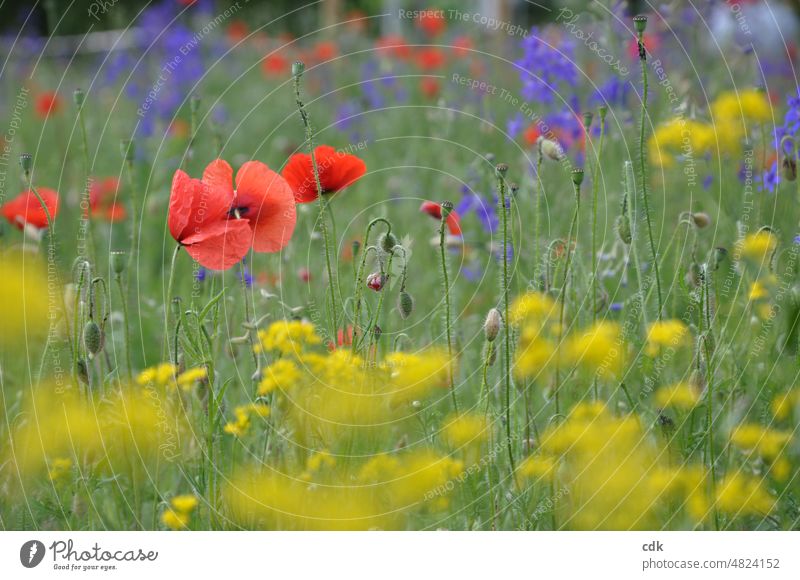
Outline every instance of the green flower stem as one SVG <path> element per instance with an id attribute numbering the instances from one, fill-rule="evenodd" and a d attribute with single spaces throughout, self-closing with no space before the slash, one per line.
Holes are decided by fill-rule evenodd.
<path id="1" fill-rule="evenodd" d="M 380 223 L 386 224 L 387 228 L 386 236 L 391 235 L 391 223 L 384 218 L 374 218 L 368 225 L 365 232 L 362 255 L 356 275 L 354 285 L 354 297 L 353 338 L 351 348 L 353 355 L 357 352 L 362 335 L 359 334 L 360 317 L 363 293 L 365 271 L 367 258 L 370 250 L 369 241 L 370 235 L 373 227 Z M 333 339 L 335 345 L 336 336 Z"/>
<path id="2" fill-rule="evenodd" d="M 646 65 L 646 54 L 641 33 L 638 36 L 638 43 L 641 66 L 643 91 L 642 96 L 642 105 L 640 123 L 640 133 L 639 146 L 640 168 L 641 189 L 644 206 L 644 211 L 653 263 L 655 281 L 657 293 L 658 304 L 657 319 L 661 321 L 663 314 L 663 299 L 661 287 L 658 256 L 655 245 L 650 214 L 649 199 L 647 188 L 647 177 L 646 166 L 647 160 L 645 150 L 645 134 L 647 117 L 648 81 Z"/>
<path id="3" fill-rule="evenodd" d="M 508 213 L 505 176 L 499 170 L 497 174 L 499 192 L 498 199 L 499 211 L 501 216 L 503 244 L 502 250 L 501 294 L 503 305 L 503 326 L 504 338 L 503 371 L 505 402 L 506 443 L 512 477 L 515 477 L 515 463 L 512 444 L 511 409 L 511 340 L 509 320 L 509 283 L 508 260 Z"/>
<path id="4" fill-rule="evenodd" d="M 534 283 L 537 283 L 538 272 L 540 265 L 539 239 L 541 234 L 540 230 L 541 216 L 541 199 L 543 196 L 543 184 L 541 178 L 541 171 L 543 159 L 542 146 L 541 138 L 538 143 L 536 167 L 537 185 L 534 196 L 534 216 L 533 237 L 534 265 Z"/>
<path id="5" fill-rule="evenodd" d="M 92 221 L 90 217 L 90 183 L 91 179 L 88 149 L 88 141 L 86 127 L 83 112 L 83 105 L 78 107 L 78 117 L 81 134 L 82 151 L 84 170 L 84 184 L 81 207 L 85 204 L 85 208 L 81 216 L 81 225 L 86 227 L 88 241 L 88 257 L 93 258 L 95 250 Z"/>
<path id="6" fill-rule="evenodd" d="M 178 243 L 176 246 L 172 256 L 167 288 L 167 292 L 164 301 L 164 330 L 165 334 L 163 350 L 164 361 L 170 360 L 170 353 L 169 338 L 171 334 L 168 330 L 169 329 L 170 313 L 170 305 L 172 298 L 175 271 L 177 259 L 181 247 Z"/>
<path id="7" fill-rule="evenodd" d="M 326 270 L 328 276 L 331 326 L 331 339 L 335 345 L 338 328 L 338 308 L 336 300 L 336 292 L 337 280 L 332 266 L 331 253 L 331 245 L 336 243 L 330 240 L 326 219 L 326 211 L 330 211 L 327 206 L 329 202 L 321 185 L 319 169 L 314 148 L 313 136 L 313 129 L 301 95 L 301 81 L 302 73 L 294 74 L 294 83 L 296 102 L 305 130 L 305 138 L 310 154 L 318 199 L 318 220 L 321 234 L 323 238 Z"/>
<path id="8" fill-rule="evenodd" d="M 120 274 L 116 274 L 115 279 L 121 299 L 123 310 L 124 338 L 123 336 L 125 351 L 127 372 L 129 384 L 133 382 L 132 373 L 133 368 L 130 345 L 129 314 L 127 295 Z"/>
<path id="9" fill-rule="evenodd" d="M 455 367 L 453 356 L 451 324 L 450 286 L 447 267 L 446 244 L 446 217 L 443 212 L 439 230 L 440 238 L 439 244 L 442 273 L 443 292 L 444 298 L 446 338 L 448 351 L 449 379 L 449 384 L 453 403 L 454 411 L 458 414 L 458 404 L 455 383 Z"/>

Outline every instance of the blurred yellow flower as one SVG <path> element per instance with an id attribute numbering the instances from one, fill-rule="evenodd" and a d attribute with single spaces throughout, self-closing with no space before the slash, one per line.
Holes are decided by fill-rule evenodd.
<path id="1" fill-rule="evenodd" d="M 286 359 L 278 359 L 263 370 L 262 377 L 258 387 L 258 395 L 263 396 L 277 390 L 285 390 L 292 387 L 301 377 L 301 372 L 293 361 Z"/>
<path id="2" fill-rule="evenodd" d="M 564 348 L 566 356 L 573 364 L 579 365 L 589 372 L 595 373 L 599 378 L 618 375 L 622 368 L 623 359 L 622 354 L 623 345 L 620 325 L 615 322 L 607 321 L 600 321 L 567 340 Z"/>
<path id="3" fill-rule="evenodd" d="M 655 394 L 655 401 L 659 408 L 668 408 L 670 407 L 686 411 L 690 410 L 695 407 L 699 400 L 699 395 L 696 388 L 690 383 L 686 382 L 680 382 L 672 385 L 659 388 Z"/>
<path id="4" fill-rule="evenodd" d="M 737 121 L 741 125 L 750 122 L 764 123 L 772 121 L 773 111 L 766 93 L 762 90 L 752 88 L 739 91 L 727 91 L 720 94 L 711 105 L 711 110 L 715 120 L 726 120 Z"/>
<path id="5" fill-rule="evenodd" d="M 649 356 L 656 356 L 665 348 L 677 348 L 689 344 L 690 339 L 689 330 L 685 323 L 676 319 L 671 319 L 667 320 L 652 322 L 648 329 L 646 338 L 647 344 L 646 351 Z"/>
<path id="6" fill-rule="evenodd" d="M 762 481 L 739 471 L 730 473 L 717 485 L 716 504 L 720 510 L 732 516 L 763 515 L 769 514 L 775 508 L 775 500 L 764 487 Z"/>
<path id="7" fill-rule="evenodd" d="M 777 247 L 777 239 L 774 234 L 766 230 L 762 230 L 757 232 L 746 235 L 745 238 L 737 243 L 737 249 L 740 255 L 757 263 L 762 264 L 770 257 Z"/>
<path id="8" fill-rule="evenodd" d="M 60 301 L 50 305 L 48 278 L 46 270 L 37 258 L 17 253 L 0 253 L 0 303 L 3 307 L 3 312 L 0 316 L 0 345 L 3 349 L 24 348 L 27 341 L 36 338 L 42 338 L 47 332 L 49 319 L 57 320 Z M 62 291 L 57 288 L 52 290 L 56 296 Z"/>
<path id="9" fill-rule="evenodd" d="M 267 329 L 258 331 L 259 344 L 255 348 L 256 352 L 271 351 L 276 351 L 285 355 L 290 354 L 298 354 L 304 351 L 306 347 L 321 344 L 322 338 L 317 334 L 314 326 L 311 322 L 298 320 L 282 320 L 272 323 Z"/>

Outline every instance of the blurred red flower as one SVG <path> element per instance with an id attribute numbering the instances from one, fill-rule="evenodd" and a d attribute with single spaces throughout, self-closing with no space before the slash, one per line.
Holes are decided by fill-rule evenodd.
<path id="1" fill-rule="evenodd" d="M 322 191 L 318 192 L 316 186 L 311 155 L 304 153 L 299 153 L 291 156 L 282 173 L 294 193 L 294 197 L 297 203 L 309 203 L 317 199 L 319 193 L 325 194 L 334 193 L 342 190 L 354 183 L 366 173 L 366 165 L 363 160 L 353 155 L 338 151 L 327 145 L 321 145 L 314 150 L 317 163 Z"/>
<path id="2" fill-rule="evenodd" d="M 376 41 L 375 46 L 376 51 L 381 55 L 396 58 L 400 60 L 408 60 L 412 55 L 412 50 L 402 35 L 391 34 L 380 38 Z"/>
<path id="3" fill-rule="evenodd" d="M 261 68 L 264 74 L 269 77 L 284 77 L 288 75 L 291 69 L 291 65 L 290 61 L 279 53 L 272 53 L 264 58 L 261 63 Z"/>
<path id="4" fill-rule="evenodd" d="M 431 201 L 424 201 L 419 210 L 440 221 L 442 218 L 441 205 Z M 449 232 L 453 235 L 460 236 L 462 232 L 460 225 L 460 219 L 458 215 L 455 211 L 451 211 L 446 220 Z"/>
<path id="5" fill-rule="evenodd" d="M 444 15 L 444 11 L 439 9 L 429 9 L 420 12 L 417 21 L 417 25 L 424 33 L 430 37 L 435 37 L 441 34 L 445 31 L 447 25 Z"/>
<path id="6" fill-rule="evenodd" d="M 444 53 L 437 48 L 424 48 L 417 52 L 415 61 L 419 68 L 424 71 L 431 71 L 439 69 L 445 65 L 446 61 Z"/>
<path id="7" fill-rule="evenodd" d="M 93 180 L 89 192 L 89 202 L 92 217 L 103 219 L 111 222 L 115 222 L 123 220 L 127 217 L 127 212 L 123 204 L 117 201 L 117 196 L 119 188 L 119 180 L 114 177 L 109 177 L 98 181 Z"/>
<path id="8" fill-rule="evenodd" d="M 63 107 L 63 102 L 60 96 L 54 91 L 48 91 L 38 95 L 35 102 L 35 112 L 40 118 L 44 119 L 52 115 L 60 113 Z"/>
<path id="9" fill-rule="evenodd" d="M 437 97 L 440 92 L 440 84 L 438 80 L 434 78 L 429 77 L 425 77 L 420 80 L 420 89 L 423 95 L 429 99 L 433 99 Z"/>
<path id="10" fill-rule="evenodd" d="M 46 214 L 35 194 L 31 191 L 26 191 L 4 204 L 0 208 L 4 217 L 13 225 L 22 230 L 26 224 L 42 230 L 48 226 Z M 53 221 L 57 215 L 59 199 L 57 191 L 44 187 L 38 187 L 37 190 L 45 204 Z"/>

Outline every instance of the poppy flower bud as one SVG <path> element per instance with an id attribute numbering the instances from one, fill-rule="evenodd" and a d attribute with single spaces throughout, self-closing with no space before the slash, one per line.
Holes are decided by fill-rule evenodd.
<path id="1" fill-rule="evenodd" d="M 598 109 L 599 114 L 601 121 L 604 121 L 606 117 L 608 109 L 606 105 L 601 105 Z"/>
<path id="2" fill-rule="evenodd" d="M 484 332 L 487 341 L 492 342 L 496 339 L 502 327 L 502 316 L 497 308 L 491 308 L 488 313 L 484 323 Z"/>
<path id="3" fill-rule="evenodd" d="M 711 266 L 714 271 L 718 270 L 722 263 L 726 260 L 728 253 L 727 249 L 722 247 L 715 247 L 712 257 L 712 262 Z"/>
<path id="4" fill-rule="evenodd" d="M 788 181 L 793 182 L 797 179 L 797 165 L 795 160 L 785 155 L 782 162 L 782 175 L 784 179 Z"/>
<path id="5" fill-rule="evenodd" d="M 506 163 L 501 163 L 496 166 L 496 173 L 498 177 L 503 178 L 504 178 L 507 172 L 509 167 Z"/>
<path id="6" fill-rule="evenodd" d="M 441 219 L 446 220 L 453 210 L 454 206 L 452 202 L 448 201 L 444 201 L 440 203 L 441 211 Z"/>
<path id="7" fill-rule="evenodd" d="M 83 90 L 77 87 L 73 93 L 73 100 L 76 106 L 80 109 L 83 105 L 85 101 L 85 94 Z"/>
<path id="8" fill-rule="evenodd" d="M 103 340 L 101 328 L 92 319 L 85 324 L 83 335 L 84 344 L 90 355 L 96 355 L 103 349 Z"/>
<path id="9" fill-rule="evenodd" d="M 378 244 L 381 249 L 386 253 L 390 253 L 397 244 L 397 239 L 395 235 L 389 232 L 390 233 L 381 234 L 378 240 Z"/>
<path id="10" fill-rule="evenodd" d="M 554 161 L 561 161 L 564 155 L 561 147 L 557 142 L 541 137 L 539 139 L 539 148 L 543 156 Z"/>
<path id="11" fill-rule="evenodd" d="M 367 287 L 376 292 L 382 290 L 386 282 L 387 276 L 379 272 L 375 272 L 368 275 L 366 282 Z"/>
<path id="12" fill-rule="evenodd" d="M 372 333 L 376 341 L 379 340 L 382 334 L 382 329 L 377 325 L 376 324 L 373 328 Z"/>
<path id="13" fill-rule="evenodd" d="M 23 171 L 27 174 L 31 173 L 32 167 L 32 155 L 24 153 L 19 156 L 19 161 Z"/>
<path id="14" fill-rule="evenodd" d="M 584 128 L 588 131 L 592 124 L 594 114 L 590 111 L 586 111 L 583 116 L 583 120 Z"/>
<path id="15" fill-rule="evenodd" d="M 79 359 L 76 363 L 76 373 L 80 381 L 88 386 L 89 382 L 88 368 L 84 359 Z"/>
<path id="16" fill-rule="evenodd" d="M 360 251 L 361 247 L 361 242 L 358 240 L 354 240 L 351 245 L 352 254 L 353 258 L 357 257 Z"/>
<path id="17" fill-rule="evenodd" d="M 112 251 L 110 255 L 110 263 L 112 270 L 115 275 L 119 275 L 124 271 L 126 267 L 125 252 L 121 251 Z"/>
<path id="18" fill-rule="evenodd" d="M 576 168 L 571 171 L 572 180 L 576 187 L 580 187 L 584 179 L 584 170 L 580 168 Z"/>
<path id="19" fill-rule="evenodd" d="M 400 313 L 401 318 L 405 320 L 412 314 L 414 306 L 414 302 L 413 298 L 409 293 L 405 291 L 401 291 L 398 298 L 398 309 Z"/>
<path id="20" fill-rule="evenodd" d="M 648 20 L 646 15 L 636 15 L 633 19 L 635 29 L 638 35 L 642 35 L 645 31 L 647 24 Z"/>
<path id="21" fill-rule="evenodd" d="M 194 114 L 198 112 L 200 104 L 200 97 L 196 95 L 192 95 L 190 98 L 190 103 L 189 101 L 190 108 L 190 112 Z"/>
<path id="22" fill-rule="evenodd" d="M 519 185 L 516 183 L 512 183 L 510 184 L 509 185 L 509 189 L 512 195 L 512 196 L 516 196 L 519 190 Z"/>
<path id="23" fill-rule="evenodd" d="M 300 61 L 297 61 L 292 64 L 292 75 L 296 77 L 300 76 L 304 73 L 305 67 L 304 63 Z"/>
<path id="24" fill-rule="evenodd" d="M 619 215 L 616 219 L 615 224 L 615 228 L 618 236 L 621 241 L 626 245 L 630 245 L 632 238 L 630 226 L 627 216 L 623 215 Z"/>
<path id="25" fill-rule="evenodd" d="M 124 160 L 128 162 L 133 161 L 135 152 L 135 140 L 121 140 L 120 145 L 120 150 Z"/>
<path id="26" fill-rule="evenodd" d="M 711 221 L 710 217 L 707 213 L 703 212 L 698 212 L 691 215 L 693 222 L 697 228 L 702 229 L 710 225 Z"/>

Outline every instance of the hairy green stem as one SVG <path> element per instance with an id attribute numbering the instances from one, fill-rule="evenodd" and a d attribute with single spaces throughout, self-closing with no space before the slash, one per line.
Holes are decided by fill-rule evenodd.
<path id="1" fill-rule="evenodd" d="M 446 216 L 443 212 L 440 222 L 439 236 L 440 238 L 439 244 L 442 273 L 443 289 L 445 313 L 445 323 L 447 347 L 448 348 L 449 382 L 454 410 L 458 414 L 458 404 L 455 383 L 455 367 L 453 357 L 451 326 L 451 318 L 450 287 L 447 266 L 446 245 Z"/>

